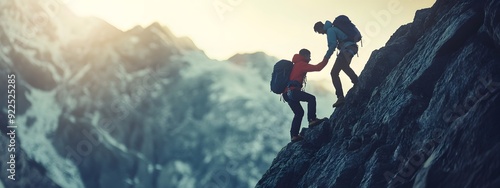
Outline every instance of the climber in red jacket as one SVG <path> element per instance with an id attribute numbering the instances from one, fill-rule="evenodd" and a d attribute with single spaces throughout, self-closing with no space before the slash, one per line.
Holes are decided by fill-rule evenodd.
<path id="1" fill-rule="evenodd" d="M 294 113 L 294 116 L 290 132 L 292 142 L 302 140 L 302 138 L 299 134 L 301 121 L 304 115 L 304 111 L 300 103 L 302 101 L 308 103 L 308 116 L 309 126 L 311 127 L 320 123 L 321 120 L 316 117 L 316 97 L 306 92 L 302 89 L 307 72 L 319 71 L 323 69 L 327 64 L 329 59 L 325 58 L 324 57 L 323 61 L 316 65 L 309 64 L 311 54 L 309 50 L 305 49 L 300 49 L 299 54 L 295 54 L 292 60 L 294 66 L 291 72 L 290 77 L 290 81 L 287 87 L 283 93 L 283 97 L 290 107 Z"/>

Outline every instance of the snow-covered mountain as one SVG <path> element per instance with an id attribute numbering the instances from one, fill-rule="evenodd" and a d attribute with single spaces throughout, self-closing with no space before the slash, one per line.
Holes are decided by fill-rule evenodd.
<path id="1" fill-rule="evenodd" d="M 8 180 L 8 164 L 1 162 L 0 187 L 216 187 L 253 187 L 269 165 L 281 146 L 289 141 L 288 133 L 292 115 L 287 105 L 281 102 L 278 96 L 269 92 L 269 78 L 273 64 L 278 60 L 263 53 L 239 54 L 226 61 L 211 60 L 187 38 L 176 37 L 165 27 L 157 22 L 143 29 L 140 25 L 124 33 L 98 18 L 81 18 L 76 16 L 57 0 L 1 0 L 0 6 L 0 87 L 7 88 L 7 75 L 14 74 L 16 78 L 16 157 L 16 181 Z M 0 161 L 9 160 L 7 146 L 10 141 L 7 135 L 7 100 L 0 100 L 1 112 Z M 7 91 L 2 89 L 0 99 L 7 99 Z"/>

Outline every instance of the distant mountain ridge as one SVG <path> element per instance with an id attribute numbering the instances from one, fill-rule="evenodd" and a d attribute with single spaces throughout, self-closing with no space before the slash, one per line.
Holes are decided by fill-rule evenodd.
<path id="1" fill-rule="evenodd" d="M 16 181 L 7 180 L 8 170 L 0 171 L 0 187 L 121 187 L 253 187 L 263 173 L 282 144 L 288 142 L 289 109 L 277 96 L 269 92 L 269 79 L 271 68 L 276 59 L 263 53 L 239 54 L 226 61 L 219 61 L 208 58 L 189 38 L 177 37 L 158 22 L 144 28 L 139 26 L 127 31 L 121 31 L 97 18 L 79 18 L 56 0 L 17 0 L 13 1 L 0 1 L 0 77 L 5 78 L 10 74 L 15 74 L 16 78 L 17 166 Z M 10 131 L 5 125 L 7 100 L 0 100 L 1 112 L 0 160 L 9 159 L 6 144 L 10 141 L 6 135 Z M 0 80 L 0 87 L 7 88 L 7 81 Z M 0 98 L 7 99 L 7 92 L 0 92 Z M 8 164 L 2 163 L 0 167 L 7 170 Z"/>

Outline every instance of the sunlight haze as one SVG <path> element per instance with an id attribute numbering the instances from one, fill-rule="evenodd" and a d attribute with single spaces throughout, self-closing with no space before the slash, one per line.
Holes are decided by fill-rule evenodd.
<path id="1" fill-rule="evenodd" d="M 281 59 L 289 59 L 302 48 L 308 48 L 312 53 L 312 63 L 319 63 L 327 50 L 326 35 L 319 35 L 313 31 L 313 24 L 318 21 L 333 20 L 337 15 L 346 14 L 360 30 L 363 35 L 363 47 L 360 47 L 359 56 L 353 59 L 351 66 L 358 75 L 362 70 L 372 51 L 381 48 L 399 26 L 412 22 L 416 10 L 431 7 L 436 0 L 413 1 L 409 0 L 379 0 L 373 1 L 359 0 L 343 1 L 321 0 L 312 1 L 292 0 L 277 0 L 273 1 L 257 0 L 117 0 L 66 0 L 65 3 L 79 16 L 95 16 L 101 18 L 120 29 L 125 31 L 139 25 L 145 27 L 154 22 L 158 22 L 167 27 L 177 36 L 186 36 L 192 39 L 196 45 L 212 59 L 225 60 L 237 53 L 250 53 L 261 51 Z M 311 74 L 310 78 L 324 80 L 330 84 L 329 72 L 335 60 L 331 60 L 327 67 L 319 74 Z M 342 73 L 341 77 L 344 81 L 347 77 Z"/>

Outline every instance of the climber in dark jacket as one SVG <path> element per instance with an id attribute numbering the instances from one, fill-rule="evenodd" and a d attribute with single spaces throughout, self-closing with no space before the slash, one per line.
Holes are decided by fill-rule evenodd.
<path id="1" fill-rule="evenodd" d="M 302 89 L 307 72 L 318 71 L 322 70 L 328 62 L 328 58 L 323 59 L 323 61 L 316 65 L 309 64 L 311 55 L 310 51 L 306 49 L 303 49 L 299 51 L 299 54 L 294 54 L 292 61 L 294 65 L 290 75 L 290 82 L 288 86 L 283 93 L 283 97 L 290 107 L 294 113 L 294 117 L 292 123 L 291 129 L 290 131 L 292 142 L 302 140 L 302 138 L 299 134 L 300 126 L 302 119 L 304 115 L 304 111 L 300 103 L 301 101 L 308 102 L 308 121 L 310 126 L 317 125 L 321 120 L 316 117 L 316 98 L 312 95 L 302 90 Z"/>
<path id="2" fill-rule="evenodd" d="M 328 50 L 325 57 L 329 59 L 337 47 L 338 47 L 340 51 L 337 57 L 333 67 L 331 71 L 331 76 L 334 87 L 336 91 L 337 98 L 337 102 L 333 104 L 333 107 L 337 107 L 341 105 L 345 102 L 342 86 L 339 75 L 340 71 L 343 70 L 348 76 L 353 84 L 356 84 L 358 81 L 358 77 L 355 73 L 350 66 L 351 61 L 353 56 L 358 53 L 358 47 L 355 42 L 345 40 L 349 37 L 338 28 L 333 26 L 331 21 L 326 21 L 326 23 L 318 22 L 314 25 L 314 31 L 320 34 L 327 34 Z"/>

